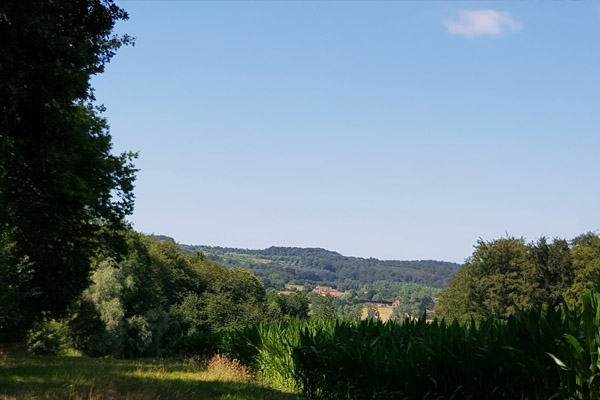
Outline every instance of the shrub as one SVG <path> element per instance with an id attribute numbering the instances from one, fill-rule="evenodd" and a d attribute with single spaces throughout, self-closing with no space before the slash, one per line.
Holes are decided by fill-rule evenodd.
<path id="1" fill-rule="evenodd" d="M 58 321 L 52 319 L 48 319 L 36 324 L 33 328 L 27 332 L 26 343 L 27 351 L 33 354 L 44 355 L 56 355 L 65 353 L 73 344 L 68 326 L 66 322 Z"/>

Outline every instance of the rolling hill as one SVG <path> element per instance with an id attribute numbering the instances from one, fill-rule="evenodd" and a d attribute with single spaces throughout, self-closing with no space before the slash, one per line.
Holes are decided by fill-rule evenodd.
<path id="1" fill-rule="evenodd" d="M 196 245 L 179 244 L 185 253 L 192 255 L 201 252 L 209 258 L 228 267 L 237 267 L 247 269 L 254 273 L 267 287 L 282 288 L 287 284 L 313 285 L 320 284 L 330 285 L 342 289 L 356 289 L 379 281 L 415 283 L 438 288 L 446 286 L 449 280 L 460 268 L 459 264 L 444 261 L 426 260 L 403 261 L 397 260 L 381 260 L 373 258 L 347 257 L 336 252 L 318 248 L 272 247 L 260 250 L 255 250 Z"/>

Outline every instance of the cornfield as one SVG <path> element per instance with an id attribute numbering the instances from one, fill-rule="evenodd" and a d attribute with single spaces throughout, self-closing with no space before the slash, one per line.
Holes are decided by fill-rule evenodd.
<path id="1" fill-rule="evenodd" d="M 586 292 L 581 309 L 558 308 L 520 310 L 503 322 L 492 319 L 461 324 L 457 322 L 414 320 L 380 322 L 376 320 L 350 321 L 338 320 L 320 321 L 293 320 L 287 323 L 259 324 L 242 331 L 234 332 L 223 338 L 221 350 L 231 358 L 236 358 L 258 370 L 263 379 L 276 386 L 293 391 L 300 391 L 309 399 L 561 399 L 600 400 L 600 365 L 598 355 L 600 351 L 600 295 L 594 292 Z"/>

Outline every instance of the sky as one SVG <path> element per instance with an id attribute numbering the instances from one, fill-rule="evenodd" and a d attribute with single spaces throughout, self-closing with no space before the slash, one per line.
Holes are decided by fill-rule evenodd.
<path id="1" fill-rule="evenodd" d="M 115 151 L 139 151 L 135 210 L 130 220 L 137 231 L 173 236 L 180 243 L 257 249 L 272 246 L 321 247 L 347 255 L 385 259 L 432 259 L 461 262 L 471 255 L 477 241 L 510 236 L 534 240 L 541 236 L 568 238 L 599 229 L 600 169 L 600 2 L 430 1 L 116 1 L 131 17 L 117 25 L 116 32 L 136 37 L 136 46 L 121 48 L 103 73 L 91 80 L 98 103 L 105 105 Z"/>

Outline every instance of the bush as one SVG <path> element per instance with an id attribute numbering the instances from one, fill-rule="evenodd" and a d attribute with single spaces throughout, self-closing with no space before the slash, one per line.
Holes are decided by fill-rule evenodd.
<path id="1" fill-rule="evenodd" d="M 33 354 L 42 355 L 56 355 L 65 353 L 69 349 L 73 347 L 73 344 L 69 328 L 66 322 L 48 319 L 36 324 L 33 328 L 27 332 L 26 343 L 27 351 Z"/>

